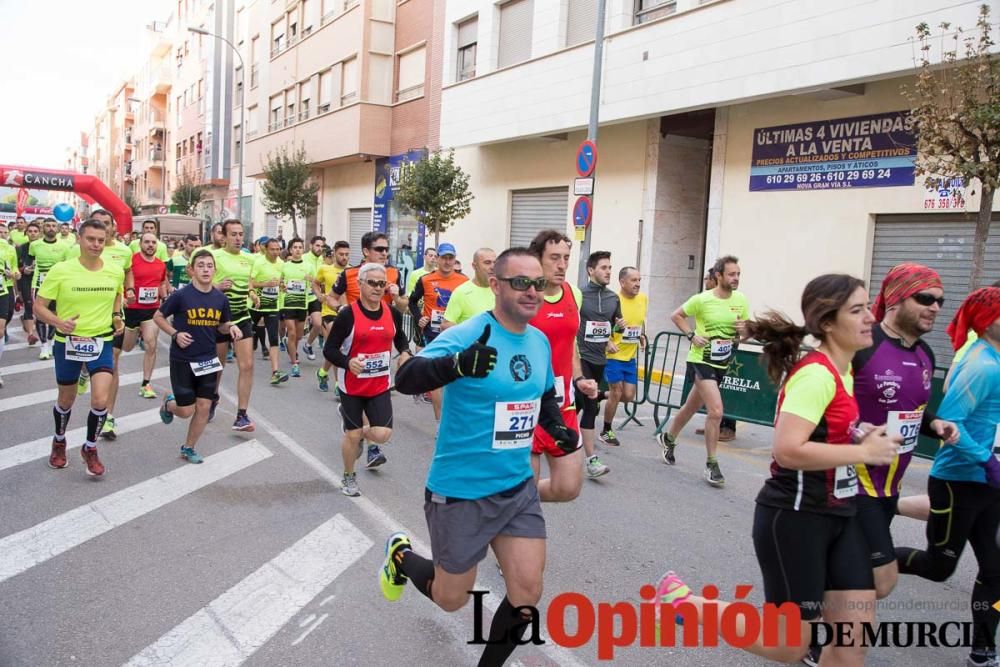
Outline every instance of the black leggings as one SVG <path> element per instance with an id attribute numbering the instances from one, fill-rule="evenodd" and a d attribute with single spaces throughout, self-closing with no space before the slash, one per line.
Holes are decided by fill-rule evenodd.
<path id="1" fill-rule="evenodd" d="M 972 592 L 973 649 L 995 649 L 995 636 L 1000 615 L 992 606 L 1000 597 L 1000 548 L 998 542 L 1000 523 L 1000 491 L 982 483 L 947 481 L 930 476 L 928 480 L 928 489 L 931 511 L 926 530 L 928 545 L 924 551 L 903 547 L 895 549 L 900 572 L 904 574 L 914 574 L 933 581 L 944 582 L 954 573 L 966 543 L 971 543 L 979 569 Z"/>
<path id="2" fill-rule="evenodd" d="M 267 336 L 268 347 L 277 347 L 279 343 L 278 336 L 278 328 L 279 320 L 277 311 L 271 312 L 266 312 L 251 310 L 251 317 L 254 323 L 253 328 L 255 343 L 259 342 L 260 345 L 263 349 L 265 342 L 265 332 Z"/>
<path id="3" fill-rule="evenodd" d="M 580 429 L 595 429 L 596 419 L 600 409 L 600 402 L 604 396 L 603 393 L 599 393 L 598 397 L 593 399 L 589 398 L 580 392 L 576 392 L 576 399 L 577 412 L 583 412 L 580 421 Z M 594 364 L 581 358 L 581 367 L 583 378 L 593 379 L 600 385 L 604 380 L 605 364 Z"/>

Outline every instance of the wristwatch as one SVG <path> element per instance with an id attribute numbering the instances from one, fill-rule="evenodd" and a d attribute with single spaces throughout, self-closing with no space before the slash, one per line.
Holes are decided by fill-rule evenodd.
<path id="1" fill-rule="evenodd" d="M 693 331 L 690 331 L 685 334 L 686 338 L 690 341 L 692 340 L 695 334 Z"/>

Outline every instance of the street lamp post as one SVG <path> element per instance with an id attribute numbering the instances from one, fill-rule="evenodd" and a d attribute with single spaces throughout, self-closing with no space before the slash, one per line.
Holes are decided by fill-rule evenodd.
<path id="1" fill-rule="evenodd" d="M 240 88 L 241 92 L 240 107 L 240 117 L 239 134 L 240 142 L 236 212 L 238 218 L 243 222 L 242 217 L 243 178 L 244 172 L 245 136 L 245 97 L 246 93 L 245 80 L 245 69 L 243 60 L 239 51 L 228 39 L 201 28 L 193 27 L 187 27 L 188 31 L 197 34 L 212 37 L 220 40 L 230 47 L 238 59 L 240 67 Z"/>

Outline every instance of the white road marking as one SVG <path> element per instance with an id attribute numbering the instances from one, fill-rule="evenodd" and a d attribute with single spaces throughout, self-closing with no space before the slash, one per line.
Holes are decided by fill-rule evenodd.
<path id="1" fill-rule="evenodd" d="M 317 528 L 167 633 L 128 662 L 126 666 L 163 665 L 168 664 L 176 667 L 209 665 L 223 667 L 240 665 L 266 643 L 301 609 L 320 593 L 351 565 L 363 556 L 374 543 L 339 513 Z"/>
<path id="2" fill-rule="evenodd" d="M 257 411 L 251 408 L 247 415 L 283 446 L 320 476 L 337 489 L 341 489 L 341 477 Z M 351 498 L 351 502 L 364 512 L 369 518 L 383 526 L 386 531 L 386 537 L 395 532 L 402 531 L 408 535 L 415 550 L 429 556 L 431 552 L 430 546 L 415 537 L 413 532 L 400 524 L 379 506 L 365 496 Z M 584 663 L 580 662 L 571 651 L 555 644 L 542 632 L 545 644 L 536 648 L 557 664 L 572 667 L 583 667 Z M 442 612 L 444 624 L 449 626 L 450 632 L 455 640 L 461 643 L 465 650 L 478 659 L 479 651 L 473 646 L 466 644 L 469 631 L 468 625 L 455 615 Z M 484 607 L 494 612 L 503 599 L 491 591 L 483 600 Z M 236 404 L 236 398 L 232 393 L 220 387 L 220 395 L 230 402 Z M 413 597 L 439 608 L 424 597 L 418 595 Z M 477 581 L 474 587 L 477 591 L 487 589 Z"/>
<path id="3" fill-rule="evenodd" d="M 0 412 L 8 411 L 42 403 L 51 403 L 56 401 L 58 390 L 53 388 L 8 398 L 0 399 Z M 143 372 L 137 372 L 120 375 L 119 387 L 137 384 L 143 379 Z M 162 367 L 154 370 L 151 380 L 169 378 L 169 367 Z M 0 368 L 0 374 L 4 369 Z"/>
<path id="4" fill-rule="evenodd" d="M 134 485 L 62 514 L 24 530 L 0 539 L 0 583 L 98 536 L 182 497 L 272 456 L 271 452 L 254 439 L 206 458 L 201 465 L 186 464 L 169 472 Z"/>
<path id="5" fill-rule="evenodd" d="M 291 646 L 295 646 L 302 642 L 306 637 L 310 634 L 329 617 L 328 613 L 319 617 L 311 627 L 310 627 L 291 643 Z"/>
<path id="6" fill-rule="evenodd" d="M 4 376 L 49 369 L 53 368 L 54 362 L 51 360 L 41 360 L 39 361 L 29 362 L 7 366 L 0 366 L 0 371 Z M 124 352 L 119 356 L 131 356 L 144 353 L 137 348 L 129 352 Z"/>
<path id="7" fill-rule="evenodd" d="M 0 450 L 0 471 L 48 456 L 51 450 L 52 435 L 47 436 Z M 120 435 L 141 429 L 160 422 L 158 408 L 119 417 L 116 417 L 116 433 Z M 86 437 L 86 428 L 82 427 L 67 432 L 66 436 L 68 445 L 67 452 L 77 449 Z M 83 410 L 90 411 L 86 406 Z"/>

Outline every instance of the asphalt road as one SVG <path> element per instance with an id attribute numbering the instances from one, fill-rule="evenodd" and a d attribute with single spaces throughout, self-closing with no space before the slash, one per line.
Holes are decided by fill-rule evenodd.
<path id="1" fill-rule="evenodd" d="M 16 325 L 0 368 L 7 385 L 0 390 L 0 666 L 161 664 L 180 665 L 473 665 L 480 650 L 472 645 L 472 607 L 447 615 L 411 589 L 394 605 L 383 600 L 376 580 L 387 535 L 403 527 L 426 553 L 428 540 L 422 507 L 423 484 L 433 448 L 434 424 L 430 407 L 395 395 L 396 429 L 382 469 L 358 472 L 363 497 L 354 500 L 340 494 L 339 424 L 333 394 L 318 393 L 313 375 L 319 361 L 303 361 L 303 377 L 274 388 L 267 384 L 268 367 L 257 361 L 251 411 L 258 428 L 252 435 L 231 432 L 235 367 L 226 368 L 224 402 L 199 447 L 207 462 L 195 467 L 177 458 L 185 422 L 163 426 L 155 415 L 159 402 L 138 397 L 139 353 L 123 357 L 124 384 L 115 414 L 124 433 L 113 443 L 100 443 L 100 454 L 109 471 L 100 480 L 87 477 L 77 451 L 83 432 L 70 435 L 69 468 L 57 472 L 47 467 L 55 383 L 50 362 L 39 362 Z M 543 609 L 560 592 L 579 592 L 595 602 L 639 604 L 639 589 L 673 568 L 695 588 L 714 583 L 727 599 L 738 584 L 752 584 L 751 602 L 762 602 L 760 575 L 749 538 L 754 498 L 768 470 L 770 429 L 740 424 L 738 440 L 719 452 L 727 482 L 724 489 L 711 488 L 702 479 L 703 449 L 691 426 L 681 439 L 675 468 L 661 463 L 649 411 L 640 411 L 644 426 L 630 425 L 618 432 L 625 446 L 601 450 L 612 474 L 585 484 L 581 497 L 569 504 L 544 506 L 549 534 Z M 944 585 L 905 576 L 894 594 L 879 606 L 880 621 L 967 621 L 975 561 L 967 551 L 956 574 Z M 731 648 L 631 648 L 617 649 L 613 662 L 625 665 L 760 665 L 765 661 Z M 876 648 L 869 655 L 869 665 L 961 665 L 966 654 L 962 648 Z M 601 665 L 593 639 L 576 649 L 553 645 L 517 649 L 514 665 Z M 503 581 L 491 556 L 480 566 L 478 588 L 491 591 L 491 605 L 503 597 Z M 893 526 L 897 544 L 923 545 L 923 524 L 899 518 Z M 929 465 L 917 461 L 908 473 L 904 494 L 923 489 Z M 168 388 L 162 347 L 154 387 L 161 396 Z M 69 429 L 84 427 L 88 401 L 78 401 Z"/>

